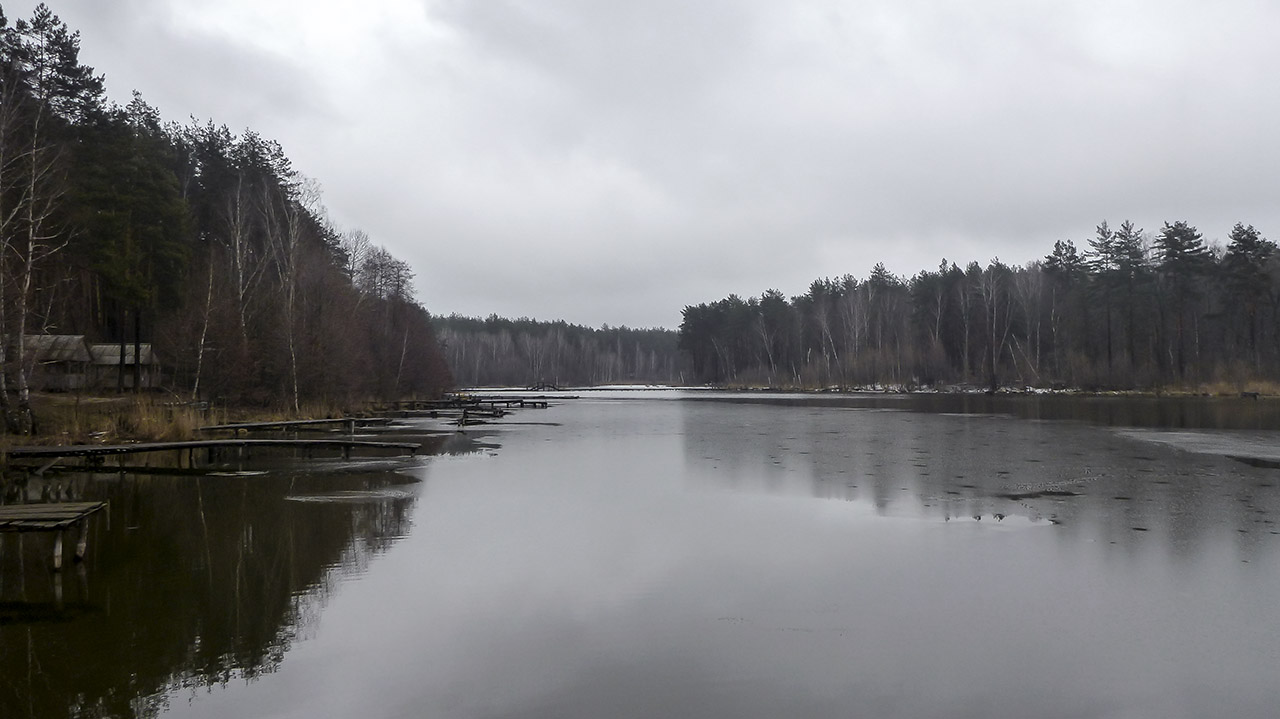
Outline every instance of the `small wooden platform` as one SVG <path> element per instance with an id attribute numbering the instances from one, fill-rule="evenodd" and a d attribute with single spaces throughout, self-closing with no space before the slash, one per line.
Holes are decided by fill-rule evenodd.
<path id="1" fill-rule="evenodd" d="M 358 427 L 390 424 L 392 420 L 388 418 L 359 418 L 348 417 L 344 418 L 278 421 L 272 422 L 258 422 L 225 424 L 200 427 L 196 431 L 235 431 L 268 430 L 272 429 L 287 430 L 322 429 L 332 425 L 338 425 L 352 432 Z"/>
<path id="2" fill-rule="evenodd" d="M 105 508 L 106 502 L 66 502 L 62 503 L 45 503 L 10 505 L 0 505 L 0 531 L 9 532 L 40 531 L 48 531 L 68 528 L 92 514 Z"/>
<path id="3" fill-rule="evenodd" d="M 27 532 L 50 531 L 56 532 L 53 561 L 54 570 L 61 570 L 63 558 L 63 530 L 79 525 L 79 536 L 76 547 L 75 561 L 83 560 L 87 549 L 87 517 L 107 507 L 106 502 L 68 502 L 12 505 L 0 505 L 0 532 Z"/>

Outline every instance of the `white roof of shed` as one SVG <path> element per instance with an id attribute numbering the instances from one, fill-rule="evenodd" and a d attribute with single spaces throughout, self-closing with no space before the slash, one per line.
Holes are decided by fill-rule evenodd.
<path id="1" fill-rule="evenodd" d="M 110 344 L 94 344 L 89 347 L 93 364 L 101 366 L 114 366 L 120 364 L 121 348 L 117 342 Z M 141 365 L 156 365 L 151 343 L 142 343 L 140 347 Z M 127 343 L 124 347 L 124 365 L 134 365 L 134 343 Z"/>
<path id="2" fill-rule="evenodd" d="M 34 361 L 38 363 L 73 362 L 87 363 L 92 361 L 83 335 L 25 335 L 24 340 L 25 349 L 29 357 L 34 357 Z"/>

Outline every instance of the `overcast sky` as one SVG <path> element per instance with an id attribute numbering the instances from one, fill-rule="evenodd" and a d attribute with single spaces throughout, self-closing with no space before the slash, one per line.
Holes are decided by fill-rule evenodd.
<path id="1" fill-rule="evenodd" d="M 1280 240 L 1280 82 L 1280 2 L 1159 0 L 1051 1 L 597 0 L 51 0 L 48 5 L 82 36 L 82 60 L 106 75 L 109 94 L 122 103 L 135 88 L 169 120 L 193 116 L 278 139 L 301 172 L 320 181 L 331 217 L 343 229 L 361 229 L 416 269 L 418 297 L 432 312 L 559 318 L 586 325 L 678 326 L 683 305 L 776 289 L 800 295 L 815 277 L 865 275 L 878 260 L 899 276 L 937 267 L 940 260 L 1022 263 L 1046 255 L 1056 238 L 1086 242 L 1098 221 L 1131 219 L 1152 233 L 1166 221 L 1186 219 L 1213 241 L 1241 220 Z M 2 2 L 9 18 L 29 17 L 34 2 Z"/>

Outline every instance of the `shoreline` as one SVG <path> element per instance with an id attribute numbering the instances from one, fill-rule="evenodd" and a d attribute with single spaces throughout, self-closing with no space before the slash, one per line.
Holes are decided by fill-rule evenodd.
<path id="1" fill-rule="evenodd" d="M 201 436 L 199 427 L 240 422 L 272 422 L 370 416 L 368 411 L 349 412 L 338 406 L 306 406 L 296 412 L 285 408 L 239 406 L 214 406 L 206 402 L 190 402 L 153 394 L 69 395 L 54 393 L 32 393 L 32 406 L 39 432 L 31 434 L 0 434 L 0 447 L 29 446 L 59 446 L 193 440 Z"/>
<path id="2" fill-rule="evenodd" d="M 66 395 L 42 393 L 31 396 L 40 432 L 32 435 L 0 434 L 0 447 L 27 446 L 58 446 L 163 441 L 187 441 L 200 437 L 199 427 L 240 422 L 272 422 L 373 416 L 369 410 L 351 411 L 337 405 L 302 407 L 298 412 L 287 408 L 214 406 L 201 402 L 186 402 L 149 395 Z M 752 395 L 797 394 L 819 396 L 973 396 L 1059 398 L 1196 399 L 1234 399 L 1267 400 L 1280 398 L 1280 388 L 1266 382 L 1245 382 L 1232 389 L 1221 383 L 1151 389 L 1121 389 L 1051 388 L 1004 386 L 993 392 L 978 385 L 953 384 L 924 387 L 897 384 L 815 387 L 771 387 L 740 385 L 700 385 L 622 384 L 559 388 L 558 393 L 595 392 L 636 392 L 682 390 L 692 392 L 725 392 Z M 455 388 L 451 394 L 530 392 L 526 387 Z"/>
<path id="3" fill-rule="evenodd" d="M 1274 387 L 1269 383 L 1244 383 L 1247 389 L 1229 390 L 1218 384 L 1193 387 L 1176 387 L 1152 389 L 1112 389 L 1054 388 L 1002 386 L 994 392 L 984 386 L 959 384 L 923 387 L 913 387 L 906 385 L 864 385 L 841 387 L 774 387 L 725 384 L 721 385 L 609 385 L 561 387 L 558 392 L 603 392 L 607 391 L 634 392 L 679 390 L 695 392 L 710 391 L 769 394 L 859 395 L 948 395 L 1003 396 L 1163 398 L 1273 399 L 1280 397 L 1280 387 Z M 529 392 L 528 388 L 516 386 L 504 387 L 491 386 L 454 390 L 459 393 L 503 392 Z"/>

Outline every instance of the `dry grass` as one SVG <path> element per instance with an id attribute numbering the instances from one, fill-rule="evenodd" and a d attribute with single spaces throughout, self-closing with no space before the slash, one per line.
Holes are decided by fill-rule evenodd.
<path id="1" fill-rule="evenodd" d="M 32 399 L 40 432 L 36 436 L 23 439 L 36 443 L 69 444 L 108 443 L 128 440 L 143 441 L 173 441 L 193 438 L 198 427 L 218 421 L 216 417 L 221 412 L 144 396 L 88 397 L 45 395 Z"/>
<path id="2" fill-rule="evenodd" d="M 351 412 L 340 406 L 316 401 L 302 404 L 296 412 L 289 408 L 245 407 L 223 409 L 221 418 L 207 423 L 264 422 L 286 421 L 304 419 L 329 419 L 350 416 Z"/>
<path id="3" fill-rule="evenodd" d="M 1230 380 L 1199 383 L 1193 387 L 1182 388 L 1185 393 L 1223 397 L 1238 397 L 1244 394 L 1256 394 L 1260 396 L 1280 396 L 1280 383 L 1267 380 Z"/>
<path id="4" fill-rule="evenodd" d="M 262 422 L 346 416 L 340 407 L 317 403 L 302 406 L 299 411 L 263 408 L 210 408 L 174 401 L 169 397 L 140 395 L 83 396 L 60 394 L 33 394 L 33 410 L 37 419 L 39 434 L 29 437 L 3 436 L 0 440 L 12 444 L 105 444 L 129 441 L 178 441 L 196 438 L 198 427 L 233 422 Z"/>

